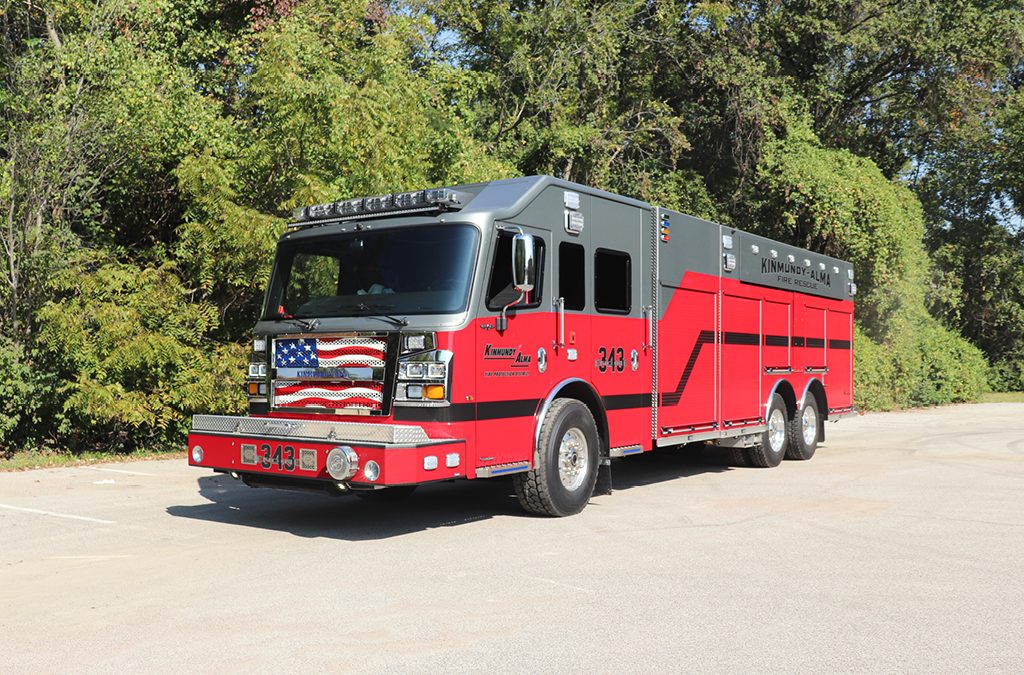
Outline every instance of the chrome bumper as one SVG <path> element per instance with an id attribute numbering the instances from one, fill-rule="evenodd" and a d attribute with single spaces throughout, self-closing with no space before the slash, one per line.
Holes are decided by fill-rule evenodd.
<path id="1" fill-rule="evenodd" d="M 421 427 L 412 425 L 374 424 L 368 423 L 298 420 L 292 419 L 210 415 L 194 415 L 191 430 L 196 433 L 207 433 L 243 436 L 268 436 L 333 442 L 340 441 L 395 445 L 421 445 L 432 441 Z"/>

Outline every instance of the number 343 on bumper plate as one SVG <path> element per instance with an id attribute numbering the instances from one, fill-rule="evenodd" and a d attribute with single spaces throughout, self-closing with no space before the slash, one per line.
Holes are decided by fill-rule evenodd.
<path id="1" fill-rule="evenodd" d="M 297 449 L 292 445 L 264 443 L 259 445 L 253 444 L 242 444 L 241 449 L 241 464 L 257 465 L 268 472 L 273 470 L 291 472 L 298 468 L 305 471 L 317 471 L 317 455 L 314 449 L 305 448 Z"/>

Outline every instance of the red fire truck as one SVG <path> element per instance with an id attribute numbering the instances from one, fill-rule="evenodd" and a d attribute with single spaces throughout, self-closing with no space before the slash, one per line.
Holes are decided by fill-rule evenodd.
<path id="1" fill-rule="evenodd" d="M 249 416 L 195 415 L 188 441 L 190 464 L 228 473 L 249 485 L 387 497 L 405 496 L 420 483 L 512 475 L 521 506 L 533 513 L 564 517 L 581 511 L 595 491 L 609 491 L 611 460 L 666 447 L 702 443 L 723 446 L 741 464 L 771 468 L 785 459 L 809 459 L 824 436 L 824 423 L 853 413 L 853 268 L 849 263 L 629 198 L 544 175 L 362 198 L 305 207 L 281 238 L 248 368 Z"/>

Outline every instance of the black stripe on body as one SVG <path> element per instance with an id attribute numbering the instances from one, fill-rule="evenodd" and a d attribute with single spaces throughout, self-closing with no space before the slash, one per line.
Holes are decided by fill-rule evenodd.
<path id="1" fill-rule="evenodd" d="M 674 406 L 678 404 L 683 392 L 695 366 L 697 360 L 704 345 L 712 343 L 715 338 L 714 331 L 709 330 L 705 330 L 700 332 L 692 348 L 684 370 L 679 380 L 675 389 L 671 392 L 662 393 L 661 398 L 661 404 L 664 406 Z"/>

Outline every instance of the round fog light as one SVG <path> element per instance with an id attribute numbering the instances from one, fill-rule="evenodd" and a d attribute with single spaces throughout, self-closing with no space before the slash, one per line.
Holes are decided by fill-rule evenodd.
<path id="1" fill-rule="evenodd" d="M 363 468 L 363 474 L 365 479 L 371 482 L 376 481 L 380 474 L 380 468 L 378 463 L 371 460 L 366 463 Z"/>
<path id="2" fill-rule="evenodd" d="M 331 477 L 337 481 L 342 481 L 350 478 L 355 475 L 358 470 L 358 456 L 354 450 L 348 446 L 338 446 L 330 450 L 327 456 L 326 468 Z"/>
<path id="3" fill-rule="evenodd" d="M 197 445 L 191 449 L 191 455 L 193 462 L 198 463 L 203 462 L 204 452 L 201 446 Z"/>

